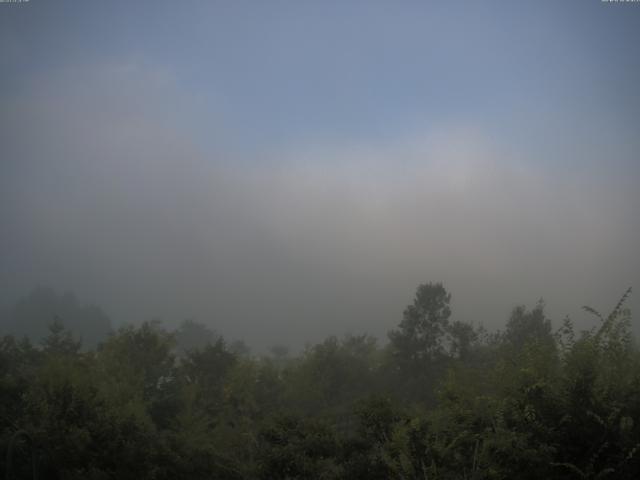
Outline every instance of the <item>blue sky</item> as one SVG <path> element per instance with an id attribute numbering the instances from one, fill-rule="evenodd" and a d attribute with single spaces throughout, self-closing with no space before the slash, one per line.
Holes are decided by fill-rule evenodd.
<path id="1" fill-rule="evenodd" d="M 9 259 L 0 277 L 10 298 L 37 284 L 52 283 L 103 304 L 114 317 L 131 320 L 160 314 L 174 320 L 182 315 L 208 319 L 231 335 L 264 338 L 250 318 L 262 311 L 273 343 L 286 330 L 294 342 L 345 330 L 368 330 L 381 335 L 396 322 L 418 281 L 447 280 L 465 318 L 499 326 L 513 304 L 546 298 L 558 318 L 591 300 L 604 308 L 640 276 L 638 196 L 640 129 L 640 4 L 607 4 L 599 1 L 342 2 L 95 2 L 31 0 L 21 4 L 0 4 L 0 80 L 1 218 L 6 234 L 0 244 L 3 258 Z M 248 292 L 256 301 L 236 308 Z"/>
<path id="2" fill-rule="evenodd" d="M 601 115 L 605 120 L 625 123 L 637 117 L 640 58 L 634 51 L 639 39 L 637 7 L 630 5 L 608 5 L 596 1 L 556 2 L 431 2 L 190 2 L 44 2 L 36 0 L 24 5 L 5 6 L 2 12 L 4 93 L 14 92 L 31 79 L 54 75 L 65 69 L 131 63 L 170 75 L 186 101 L 195 130 L 202 136 L 223 116 L 233 146 L 287 143 L 316 138 L 346 140 L 401 135 L 409 129 L 444 121 L 469 120 L 486 122 L 507 131 L 519 122 L 546 123 L 538 117 L 554 112 Z"/>

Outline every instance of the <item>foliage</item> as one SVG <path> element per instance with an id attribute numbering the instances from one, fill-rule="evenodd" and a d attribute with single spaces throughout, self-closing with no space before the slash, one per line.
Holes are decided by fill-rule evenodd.
<path id="1" fill-rule="evenodd" d="M 49 288 L 38 287 L 17 303 L 0 317 L 0 325 L 5 332 L 19 338 L 25 336 L 29 337 L 32 341 L 37 342 L 49 335 L 49 325 L 55 322 L 63 325 L 68 332 L 86 348 L 96 348 L 108 335 L 112 330 L 110 320 L 102 310 L 95 305 L 81 305 L 72 293 L 59 294 Z"/>
<path id="2" fill-rule="evenodd" d="M 135 479 L 466 479 L 556 479 L 637 478 L 640 468 L 640 353 L 630 331 L 631 314 L 624 306 L 628 291 L 608 316 L 586 307 L 600 322 L 597 328 L 577 334 L 568 318 L 555 333 L 540 301 L 531 311 L 522 306 L 514 309 L 503 332 L 491 334 L 466 323 L 451 319 L 450 295 L 440 283 L 420 286 L 386 346 L 367 336 L 331 337 L 295 356 L 280 346 L 266 356 L 251 356 L 195 322 L 185 323 L 175 332 L 168 332 L 155 321 L 122 328 L 110 335 L 99 348 L 83 350 L 76 336 L 58 321 L 49 326 L 49 334 L 35 344 L 9 336 L 0 339 L 0 447 L 5 453 L 11 444 L 12 478 L 31 478 L 31 450 L 42 478 Z M 0 468 L 8 466 L 2 454 Z"/>

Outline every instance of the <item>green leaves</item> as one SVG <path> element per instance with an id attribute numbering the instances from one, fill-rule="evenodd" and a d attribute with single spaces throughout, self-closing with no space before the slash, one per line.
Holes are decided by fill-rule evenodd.
<path id="1" fill-rule="evenodd" d="M 181 331 L 202 332 L 203 343 L 176 355 L 174 335 L 153 322 L 117 330 L 98 351 L 82 351 L 74 338 L 60 325 L 53 325 L 49 336 L 38 346 L 8 337 L 0 340 L 0 447 L 6 448 L 16 431 L 24 431 L 33 439 L 38 463 L 47 478 L 200 479 L 365 479 L 370 480 L 457 479 L 636 479 L 640 466 L 640 355 L 630 332 L 630 312 L 623 307 L 628 292 L 596 329 L 576 335 L 568 318 L 554 336 L 542 302 L 533 309 L 515 308 L 503 333 L 488 335 L 466 323 L 450 319 L 450 296 L 441 284 L 422 284 L 387 346 L 380 347 L 370 336 L 331 337 L 294 357 L 280 348 L 270 356 L 258 357 L 232 352 L 223 339 L 189 323 Z M 29 474 L 26 454 L 17 457 L 16 475 Z M 199 340 L 197 335 L 181 340 L 188 343 Z"/>
<path id="2" fill-rule="evenodd" d="M 451 296 L 440 283 L 429 283 L 418 286 L 413 303 L 406 308 L 397 330 L 393 330 L 389 334 L 394 353 L 405 368 L 422 364 L 426 361 L 433 360 L 443 355 L 445 351 L 444 342 L 451 310 L 449 306 Z"/>

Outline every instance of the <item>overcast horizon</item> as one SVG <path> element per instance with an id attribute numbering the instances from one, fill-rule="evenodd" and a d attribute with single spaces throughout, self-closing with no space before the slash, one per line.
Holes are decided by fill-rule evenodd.
<path id="1" fill-rule="evenodd" d="M 0 305 L 9 304 L 39 285 L 74 292 L 81 301 L 102 306 L 115 325 L 160 317 L 171 326 L 191 317 L 258 350 L 279 343 L 297 347 L 333 334 L 366 333 L 382 337 L 399 322 L 419 283 L 442 282 L 452 294 L 452 318 L 500 329 L 515 305 L 533 307 L 541 297 L 557 325 L 567 314 L 583 329 L 596 323 L 580 306 L 587 304 L 607 314 L 629 286 L 640 288 L 640 195 L 636 189 L 640 178 L 640 5 L 594 1 L 468 2 L 87 2 L 31 0 L 23 3 L 0 3 L 0 259 Z M 637 333 L 640 298 L 634 291 L 629 300 Z"/>

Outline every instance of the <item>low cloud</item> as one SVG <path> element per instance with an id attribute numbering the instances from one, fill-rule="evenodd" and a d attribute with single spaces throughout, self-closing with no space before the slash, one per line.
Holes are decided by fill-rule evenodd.
<path id="1" fill-rule="evenodd" d="M 512 306 L 546 298 L 550 314 L 558 320 L 567 313 L 581 318 L 578 308 L 586 302 L 605 311 L 629 285 L 638 285 L 640 263 L 635 247 L 640 239 L 636 194 L 619 177 L 594 170 L 560 174 L 536 162 L 535 151 L 522 152 L 507 139 L 498 142 L 489 130 L 464 122 L 426 128 L 406 138 L 357 144 L 305 145 L 260 153 L 260 162 L 246 152 L 241 154 L 214 140 L 204 141 L 181 120 L 197 117 L 196 100 L 179 89 L 177 80 L 165 72 L 128 64 L 60 72 L 53 80 L 28 85 L 2 117 L 2 142 L 10 160 L 3 166 L 2 257 L 10 258 L 1 274 L 9 298 L 39 283 L 77 292 L 80 297 L 103 305 L 117 323 L 159 316 L 173 323 L 189 316 L 210 324 L 222 333 L 261 348 L 276 343 L 302 344 L 335 333 L 366 331 L 381 336 L 396 324 L 419 282 L 442 280 L 453 293 L 454 316 L 494 328 L 502 325 Z"/>

